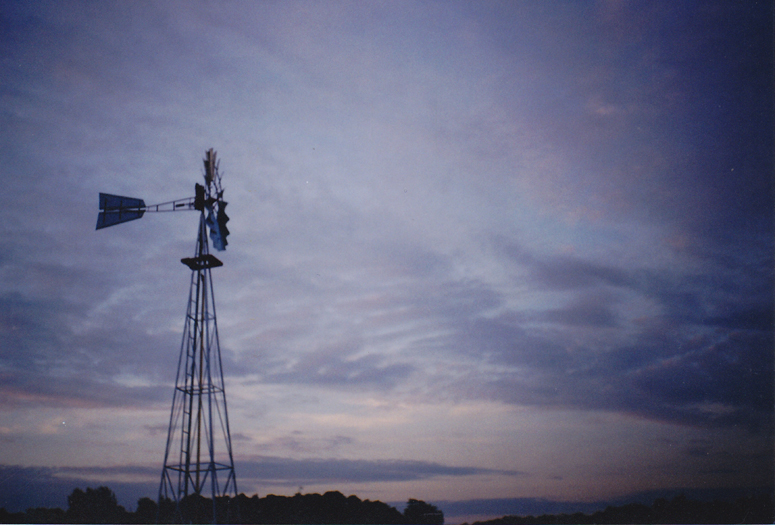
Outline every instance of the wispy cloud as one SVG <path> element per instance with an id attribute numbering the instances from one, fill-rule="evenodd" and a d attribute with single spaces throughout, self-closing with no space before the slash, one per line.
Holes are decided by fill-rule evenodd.
<path id="1" fill-rule="evenodd" d="M 442 476 L 470 476 L 484 474 L 494 474 L 510 476 L 522 476 L 527 474 L 515 471 L 466 467 L 447 466 L 432 462 L 397 460 L 355 460 L 315 459 L 301 460 L 271 457 L 258 457 L 253 459 L 243 460 L 240 464 L 241 476 L 253 481 L 292 486 L 311 484 L 346 482 L 382 482 L 413 481 Z"/>

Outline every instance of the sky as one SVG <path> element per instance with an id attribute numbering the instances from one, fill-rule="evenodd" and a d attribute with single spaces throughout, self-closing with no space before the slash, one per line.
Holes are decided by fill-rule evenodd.
<path id="1" fill-rule="evenodd" d="M 421 498 L 447 510 L 447 522 L 555 505 L 609 502 L 671 489 L 719 494 L 773 488 L 773 101 L 772 6 L 771 2 L 683 1 L 314 1 L 1 2 L 0 7 L 0 179 L 4 188 L 0 210 L 0 505 L 11 511 L 41 505 L 64 507 L 74 487 L 109 485 L 130 510 L 139 496 L 157 495 L 190 276 L 179 259 L 193 255 L 198 219 L 194 212 L 146 214 L 142 219 L 95 232 L 99 192 L 142 198 L 149 204 L 193 196 L 207 148 L 218 151 L 232 234 L 213 276 L 238 490 L 251 495 L 338 491 L 392 503 Z"/>

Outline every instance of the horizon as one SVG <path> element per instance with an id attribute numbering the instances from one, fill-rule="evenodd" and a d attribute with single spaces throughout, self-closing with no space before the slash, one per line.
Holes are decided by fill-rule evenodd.
<path id="1" fill-rule="evenodd" d="M 159 486 L 191 273 L 180 261 L 194 252 L 198 216 L 189 212 L 146 214 L 140 219 L 95 232 L 100 192 L 159 202 L 191 197 L 202 179 L 205 150 L 217 151 L 230 221 L 228 245 L 212 272 L 238 493 L 287 495 L 331 490 L 379 501 L 475 502 L 606 502 L 662 490 L 711 491 L 775 490 L 775 405 L 772 2 L 638 1 L 159 2 L 0 2 L 0 104 L 4 194 L 0 213 L 6 248 L 0 256 L 0 505 L 9 508 L 8 495 L 33 486 L 43 500 L 62 491 L 64 483 L 110 487 L 127 498 L 134 488 Z"/>

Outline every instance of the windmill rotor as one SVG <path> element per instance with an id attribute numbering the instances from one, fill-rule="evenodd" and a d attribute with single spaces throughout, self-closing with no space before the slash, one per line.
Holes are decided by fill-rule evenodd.
<path id="1" fill-rule="evenodd" d="M 223 200 L 224 191 L 221 184 L 221 175 L 219 171 L 219 163 L 216 159 L 216 153 L 212 148 L 207 151 L 204 161 L 205 171 L 204 177 L 206 184 L 201 202 L 194 202 L 207 210 L 206 224 L 210 231 L 210 237 L 214 248 L 220 251 L 224 251 L 228 242 L 226 238 L 229 233 L 226 223 L 229 219 L 225 211 L 227 202 Z M 201 185 L 194 188 L 198 195 L 202 195 Z"/>

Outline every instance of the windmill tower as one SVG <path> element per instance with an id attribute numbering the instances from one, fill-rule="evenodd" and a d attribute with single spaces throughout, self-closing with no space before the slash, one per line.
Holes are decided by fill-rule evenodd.
<path id="1" fill-rule="evenodd" d="M 161 513 L 174 502 L 174 519 L 185 522 L 200 521 L 211 517 L 213 522 L 229 519 L 227 507 L 223 509 L 219 501 L 228 501 L 227 496 L 236 496 L 237 490 L 219 341 L 211 270 L 224 264 L 210 252 L 208 236 L 216 250 L 223 251 L 227 244 L 227 218 L 216 153 L 210 148 L 205 156 L 205 185 L 195 184 L 195 197 L 150 206 L 146 206 L 143 200 L 101 193 L 97 229 L 141 218 L 145 212 L 192 210 L 200 212 L 197 239 L 193 257 L 182 258 L 181 262 L 191 270 L 190 286 L 162 471 L 158 497 Z M 209 497 L 212 503 L 206 503 L 204 497 Z"/>

